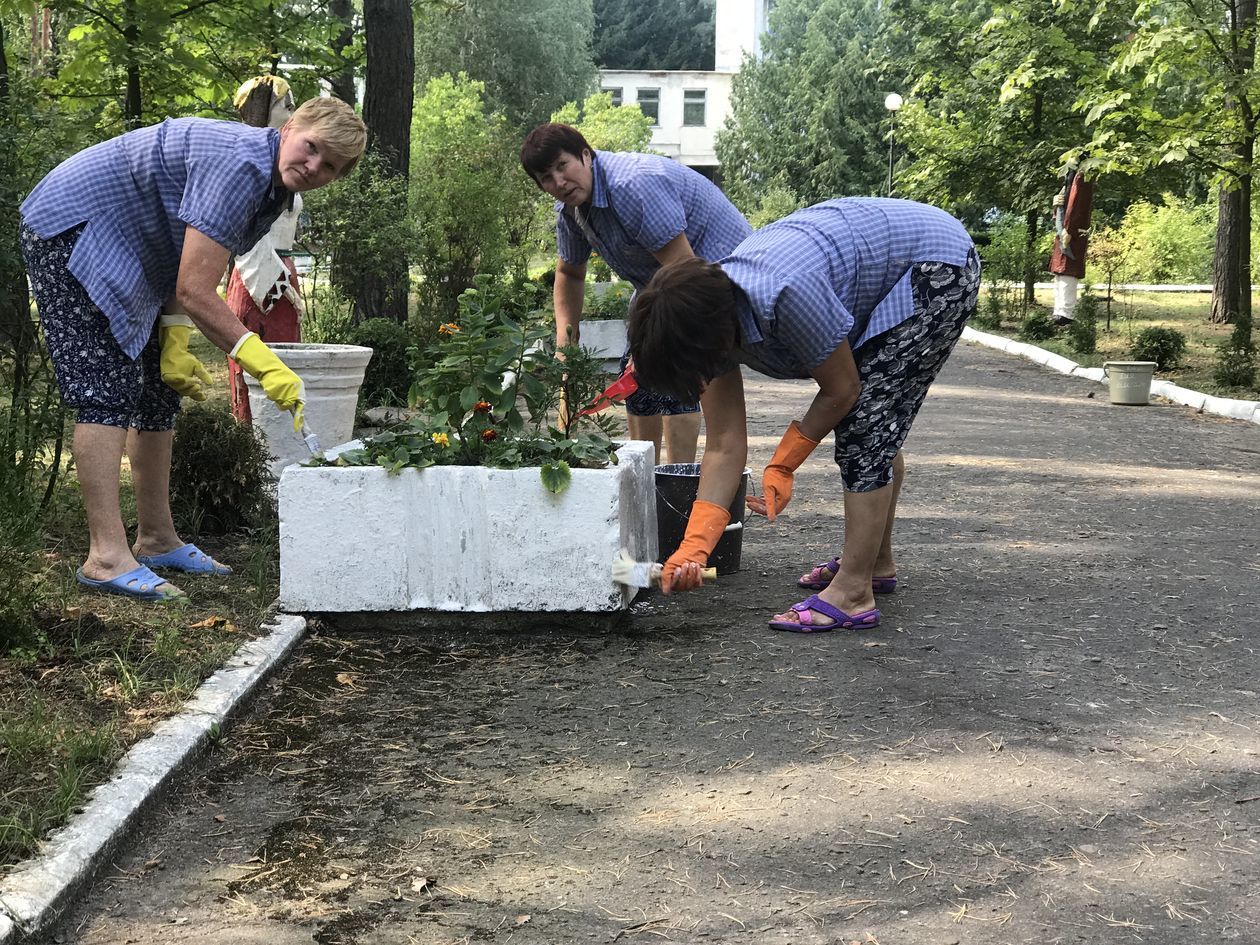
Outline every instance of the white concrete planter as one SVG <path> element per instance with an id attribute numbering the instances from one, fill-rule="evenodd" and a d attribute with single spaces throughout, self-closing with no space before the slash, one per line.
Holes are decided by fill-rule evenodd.
<path id="1" fill-rule="evenodd" d="M 324 447 L 344 443 L 352 439 L 358 395 L 373 349 L 353 345 L 291 343 L 273 343 L 267 346 L 302 379 L 305 393 L 305 421 Z M 270 468 L 277 476 L 285 466 L 310 459 L 310 451 L 300 435 L 293 430 L 292 415 L 281 411 L 269 401 L 257 381 L 246 373 L 253 423 L 274 458 Z"/>
<path id="2" fill-rule="evenodd" d="M 620 446 L 617 465 L 601 470 L 574 469 L 571 485 L 558 496 L 543 489 L 537 467 L 514 470 L 453 466 L 407 469 L 393 477 L 380 467 L 287 467 L 279 484 L 281 576 L 280 605 L 286 611 L 336 613 L 375 611 L 516 612 L 612 612 L 626 609 L 634 596 L 610 580 L 611 563 L 622 546 L 640 561 L 654 561 L 658 553 L 652 444 L 635 441 Z"/>
<path id="3" fill-rule="evenodd" d="M 627 331 L 625 321 L 621 319 L 611 319 L 591 320 L 583 319 L 580 324 L 580 345 L 598 358 L 619 362 L 625 350 L 627 342 Z"/>

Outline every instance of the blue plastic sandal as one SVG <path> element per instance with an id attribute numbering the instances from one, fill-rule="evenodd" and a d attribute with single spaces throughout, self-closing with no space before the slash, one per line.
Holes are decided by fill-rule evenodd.
<path id="1" fill-rule="evenodd" d="M 228 575 L 232 573 L 232 568 L 217 562 L 193 544 L 187 543 L 181 547 L 160 555 L 152 556 L 137 556 L 136 560 L 142 564 L 152 568 L 173 570 L 196 574 Z"/>
<path id="2" fill-rule="evenodd" d="M 186 598 L 187 595 L 175 588 L 143 564 L 135 569 L 108 580 L 98 580 L 87 577 L 81 568 L 77 569 L 76 576 L 79 583 L 98 592 L 116 594 L 146 601 L 168 601 Z M 165 584 L 171 588 L 163 592 L 157 589 Z"/>

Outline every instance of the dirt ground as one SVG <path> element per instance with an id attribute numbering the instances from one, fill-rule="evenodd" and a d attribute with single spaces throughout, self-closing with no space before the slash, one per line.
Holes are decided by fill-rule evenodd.
<path id="1" fill-rule="evenodd" d="M 908 443 L 909 476 L 901 507 L 898 594 L 884 602 L 884 626 L 861 634 L 790 635 L 767 630 L 766 617 L 803 596 L 793 585 L 800 572 L 838 549 L 837 486 L 826 446 L 803 469 L 787 516 L 748 526 L 741 572 L 697 593 L 639 603 L 629 630 L 484 634 L 473 617 L 449 633 L 396 634 L 385 617 L 371 634 L 317 627 L 251 712 L 139 833 L 56 937 L 70 943 L 448 943 L 753 942 L 777 945 L 969 945 L 1144 942 L 1177 945 L 1260 941 L 1260 717 L 1255 636 L 1260 595 L 1260 428 L 1171 406 L 1110 407 L 1104 389 L 986 349 L 960 346 L 933 391 Z M 804 383 L 750 381 L 754 469 L 810 397 Z M 604 562 L 573 562 L 599 579 Z"/>

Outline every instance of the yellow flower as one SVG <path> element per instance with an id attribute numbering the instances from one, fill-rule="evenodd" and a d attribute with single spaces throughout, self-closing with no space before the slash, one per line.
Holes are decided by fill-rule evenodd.
<path id="1" fill-rule="evenodd" d="M 438 432 L 431 434 L 432 441 L 437 445 L 443 448 L 449 447 L 449 438 L 447 434 L 443 432 Z"/>
<path id="2" fill-rule="evenodd" d="M 447 323 L 440 325 L 438 330 L 440 334 L 451 335 L 457 333 L 462 329 L 455 323 Z"/>

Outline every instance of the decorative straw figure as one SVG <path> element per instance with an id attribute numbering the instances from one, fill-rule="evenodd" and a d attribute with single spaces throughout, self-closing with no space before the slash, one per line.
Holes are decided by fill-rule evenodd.
<path id="1" fill-rule="evenodd" d="M 235 258 L 228 286 L 227 303 L 243 324 L 267 343 L 300 341 L 300 317 L 303 310 L 299 281 L 292 258 L 292 249 L 302 203 L 300 194 L 292 194 L 292 203 L 277 219 L 269 231 L 246 253 Z M 242 121 L 250 126 L 282 128 L 294 112 L 294 99 L 287 82 L 279 76 L 265 75 L 246 81 L 232 100 Z M 241 368 L 233 359 L 228 358 L 231 411 L 240 420 L 249 422 L 251 417 L 247 386 Z"/>

